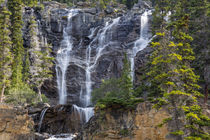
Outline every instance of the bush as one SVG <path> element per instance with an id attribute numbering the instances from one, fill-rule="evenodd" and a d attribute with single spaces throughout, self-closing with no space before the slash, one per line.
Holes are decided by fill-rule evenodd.
<path id="1" fill-rule="evenodd" d="M 13 87 L 10 89 L 9 88 L 8 94 L 6 98 L 6 102 L 9 103 L 11 103 L 15 105 L 22 105 L 26 103 L 29 104 L 36 104 L 38 101 L 37 95 L 36 92 L 35 92 L 27 85 L 21 85 L 23 86 Z"/>
<path id="2" fill-rule="evenodd" d="M 120 78 L 113 78 L 108 80 L 102 81 L 100 88 L 95 89 L 92 93 L 92 99 L 93 103 L 97 103 L 96 107 L 100 108 L 101 107 L 105 108 L 114 105 L 119 105 L 127 108 L 128 107 L 133 107 L 138 99 L 134 99 L 132 93 L 133 95 L 133 87 L 130 74 L 130 65 L 128 60 L 126 54 L 125 55 L 124 64 L 121 76 Z"/>
<path id="3" fill-rule="evenodd" d="M 42 102 L 45 103 L 49 103 L 49 99 L 43 94 L 41 94 Z"/>
<path id="4" fill-rule="evenodd" d="M 102 81 L 102 86 L 101 84 L 100 88 L 95 89 L 92 93 L 92 102 L 95 103 L 101 99 L 106 98 L 122 98 L 124 93 L 123 92 L 121 89 L 120 84 L 120 83 L 119 79 L 113 78 L 112 79 L 104 81 Z"/>

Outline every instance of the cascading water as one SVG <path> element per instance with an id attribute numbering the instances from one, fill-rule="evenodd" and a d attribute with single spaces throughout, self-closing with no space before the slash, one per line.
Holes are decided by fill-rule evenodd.
<path id="1" fill-rule="evenodd" d="M 80 114 L 81 120 L 85 120 L 86 123 L 94 114 L 93 107 L 89 107 L 91 104 L 91 96 L 92 88 L 91 73 L 93 72 L 98 60 L 102 55 L 102 51 L 105 49 L 111 39 L 109 34 L 108 36 L 107 33 L 113 26 L 117 24 L 120 18 L 117 18 L 113 20 L 112 23 L 107 22 L 105 25 L 105 27 L 101 29 L 93 40 L 90 44 L 86 50 L 86 67 L 85 71 L 86 71 L 85 91 L 84 94 L 81 90 L 80 97 L 80 101 L 84 107 L 79 107 L 75 105 L 74 106 L 75 110 Z M 97 47 L 96 54 L 92 62 L 91 56 L 92 48 L 95 41 L 98 41 L 99 46 Z M 95 29 L 94 29 L 92 30 L 91 31 L 91 35 L 88 37 L 92 39 L 94 37 Z M 83 118 L 85 119 L 82 119 Z"/>
<path id="2" fill-rule="evenodd" d="M 56 60 L 57 60 L 56 69 L 57 80 L 59 96 L 59 103 L 61 104 L 65 104 L 66 102 L 67 95 L 66 82 L 66 72 L 69 65 L 69 64 L 71 57 L 71 53 L 73 46 L 71 36 L 68 35 L 68 32 L 71 28 L 71 21 L 72 17 L 76 15 L 78 10 L 72 9 L 74 10 L 70 10 L 68 16 L 67 24 L 66 28 L 63 29 L 63 39 L 61 43 L 60 48 L 57 53 Z"/>
<path id="3" fill-rule="evenodd" d="M 49 108 L 46 108 L 42 110 L 40 117 L 40 121 L 38 127 L 38 132 L 40 132 L 42 124 L 45 114 L 48 109 Z"/>
<path id="4" fill-rule="evenodd" d="M 134 46 L 131 51 L 130 59 L 131 67 L 131 76 L 133 82 L 135 79 L 135 58 L 137 53 L 142 50 L 148 45 L 151 40 L 149 34 L 149 25 L 148 27 L 149 15 L 153 14 L 152 13 L 151 10 L 147 10 L 149 11 L 146 11 L 142 14 L 141 19 L 141 26 L 140 37 L 139 39 L 135 41 Z"/>

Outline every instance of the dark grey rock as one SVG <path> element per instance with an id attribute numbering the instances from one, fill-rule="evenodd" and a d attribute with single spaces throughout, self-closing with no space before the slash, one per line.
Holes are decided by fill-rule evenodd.
<path id="1" fill-rule="evenodd" d="M 79 104 L 79 98 L 80 92 L 85 92 L 85 79 L 86 81 L 85 73 L 85 69 L 86 65 L 85 61 L 86 55 L 86 50 L 91 43 L 92 48 L 91 57 L 92 60 L 96 54 L 96 51 L 99 46 L 99 39 L 95 39 L 97 35 L 101 32 L 101 29 L 105 26 L 106 22 L 110 21 L 110 18 L 116 17 L 117 14 L 113 11 L 113 6 L 108 6 L 104 13 L 97 8 L 88 8 L 88 3 L 79 3 L 79 5 L 86 5 L 86 8 L 80 10 L 77 15 L 72 18 L 71 24 L 71 28 L 68 28 L 67 33 L 72 36 L 73 44 L 73 50 L 71 55 L 74 59 L 70 61 L 70 65 L 68 68 L 66 75 L 66 80 L 68 96 L 68 103 L 74 103 Z M 145 7 L 139 7 L 137 11 L 132 10 L 123 15 L 124 11 L 117 13 L 122 15 L 121 16 L 118 24 L 107 31 L 106 36 L 107 45 L 103 51 L 102 55 L 99 59 L 92 73 L 91 79 L 93 83 L 92 87 L 94 88 L 99 87 L 102 79 L 107 79 L 120 76 L 123 65 L 124 54 L 127 50 L 132 48 L 135 41 L 139 38 L 140 32 L 140 20 L 141 14 L 145 9 Z M 39 34 L 38 36 L 40 40 L 46 39 L 48 43 L 52 44 L 53 48 L 52 56 L 56 57 L 57 52 L 63 39 L 63 30 L 67 25 L 67 20 L 68 10 L 65 6 L 55 2 L 44 2 L 45 10 L 37 9 L 26 8 L 24 15 L 25 23 L 26 23 L 23 30 L 24 32 L 24 43 L 26 47 L 29 47 L 28 36 L 28 26 L 27 26 L 29 17 L 33 14 L 36 17 L 38 26 Z M 55 66 L 53 69 L 53 78 L 50 80 L 46 80 L 42 88 L 42 92 L 50 99 L 50 104 L 58 104 L 58 95 Z M 92 29 L 95 29 L 94 35 L 90 36 Z M 136 65 L 141 66 L 139 59 Z M 79 61 L 79 66 L 75 64 L 75 61 Z M 54 63 L 56 64 L 56 59 Z M 123 7 L 122 5 L 119 6 Z"/>

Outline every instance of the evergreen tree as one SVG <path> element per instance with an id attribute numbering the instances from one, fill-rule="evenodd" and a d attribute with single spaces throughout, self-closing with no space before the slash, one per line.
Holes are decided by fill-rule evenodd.
<path id="1" fill-rule="evenodd" d="M 24 54 L 25 54 L 24 58 L 23 67 L 23 82 L 27 84 L 31 83 L 30 82 L 31 75 L 30 74 L 30 66 L 29 53 L 28 48 L 26 48 Z"/>
<path id="2" fill-rule="evenodd" d="M 126 55 L 125 54 L 123 69 L 121 75 L 121 77 L 117 78 L 110 78 L 112 79 L 102 81 L 102 86 L 101 84 L 100 88 L 94 90 L 92 94 L 92 100 L 94 103 L 99 102 L 99 103 L 102 102 L 102 104 L 108 105 L 114 102 L 116 103 L 116 102 L 120 104 L 128 104 L 133 101 L 131 101 L 132 97 L 133 89 L 130 72 L 130 65 Z"/>
<path id="3" fill-rule="evenodd" d="M 208 86 L 210 83 L 208 83 L 208 76 L 205 76 L 208 70 L 209 61 L 210 61 L 208 57 L 209 56 L 210 46 L 210 42 L 209 38 L 210 34 L 209 27 L 210 29 L 210 16 L 208 15 L 208 11 L 210 11 L 210 1 L 204 0 L 197 1 L 191 0 L 189 0 L 188 3 L 188 12 L 190 16 L 189 20 L 189 24 L 190 34 L 193 38 L 192 46 L 196 55 L 195 61 L 194 62 L 192 66 L 194 67 L 197 73 L 199 73 L 200 77 L 201 77 L 200 84 L 206 85 L 205 86 L 204 90 L 201 90 L 204 92 L 205 96 L 204 102 L 206 103 L 208 98 Z"/>
<path id="4" fill-rule="evenodd" d="M 125 96 L 122 98 L 126 99 L 130 99 L 132 95 L 133 91 L 133 86 L 130 73 L 131 73 L 130 67 L 130 63 L 129 62 L 126 53 L 125 55 L 123 64 L 123 69 L 122 74 L 120 80 L 120 86 L 122 87 L 122 91 L 124 92 L 123 96 Z"/>
<path id="5" fill-rule="evenodd" d="M 188 139 L 208 139 L 210 135 L 201 128 L 209 123 L 209 119 L 207 116 L 203 115 L 200 107 L 197 103 L 197 98 L 202 95 L 197 90 L 201 87 L 197 84 L 199 77 L 194 73 L 194 69 L 190 68 L 190 62 L 195 59 L 193 51 L 190 45 L 192 38 L 189 34 L 188 26 L 189 22 L 189 16 L 186 11 L 187 4 L 189 3 L 185 0 L 177 0 L 174 4 L 170 9 L 173 9 L 173 13 L 170 17 L 170 22 L 167 23 L 163 20 L 165 15 L 161 15 L 166 12 L 161 11 L 157 11 L 161 13 L 155 15 L 162 16 L 160 26 L 160 31 L 156 33 L 159 41 L 152 42 L 152 46 L 154 49 L 151 62 L 152 66 L 148 74 L 154 83 L 156 83 L 157 87 L 160 92 L 160 98 L 157 99 L 157 103 L 154 107 L 160 107 L 164 104 L 169 104 L 171 109 L 172 115 L 172 121 L 175 121 L 176 126 L 174 128 L 174 132 L 170 133 L 176 135 L 177 135 L 180 140 L 184 137 Z M 184 119 L 180 116 L 184 115 L 186 117 Z M 162 5 L 159 6 L 162 7 Z"/>
<path id="6" fill-rule="evenodd" d="M 33 7 L 37 5 L 38 4 L 38 0 L 22 0 L 23 3 L 28 6 Z"/>
<path id="7" fill-rule="evenodd" d="M 8 7 L 4 6 L 0 8 L 0 53 L 1 51 L 0 60 L 0 87 L 1 93 L 0 102 L 3 102 L 5 90 L 9 85 L 10 84 L 11 68 L 12 58 L 11 49 L 11 45 L 12 43 L 10 37 L 10 32 L 9 28 L 10 22 L 10 13 L 7 8 Z"/>
<path id="8" fill-rule="evenodd" d="M 11 12 L 12 13 L 11 18 L 11 30 L 12 48 L 12 52 L 14 55 L 14 60 L 12 66 L 12 85 L 15 86 L 19 86 L 24 83 L 22 81 L 23 75 L 22 77 L 23 63 L 24 50 L 23 46 L 22 29 L 22 22 L 23 24 L 22 17 L 22 10 L 21 6 L 22 4 L 21 0 L 8 0 L 8 5 L 9 9 Z"/>
<path id="9" fill-rule="evenodd" d="M 30 20 L 30 27 L 29 25 L 30 31 L 30 45 L 31 49 L 29 51 L 31 56 L 33 57 L 34 63 L 33 63 L 30 71 L 31 75 L 31 83 L 33 83 L 38 90 L 40 102 L 42 99 L 41 88 L 44 83 L 44 81 L 52 77 L 52 72 L 50 68 L 52 67 L 52 62 L 53 58 L 50 56 L 51 50 L 49 44 L 48 45 L 46 41 L 44 44 L 39 42 L 37 35 L 37 26 L 34 15 L 32 16 Z"/>

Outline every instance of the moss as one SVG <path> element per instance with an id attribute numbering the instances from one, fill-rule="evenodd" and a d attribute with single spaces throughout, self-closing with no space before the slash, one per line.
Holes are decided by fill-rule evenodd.
<path id="1" fill-rule="evenodd" d="M 131 131 L 126 128 L 122 129 L 121 129 L 118 134 L 124 137 L 131 135 Z"/>
<path id="2" fill-rule="evenodd" d="M 170 134 L 178 136 L 183 135 L 185 133 L 183 131 L 179 130 L 180 131 L 171 132 Z"/>

